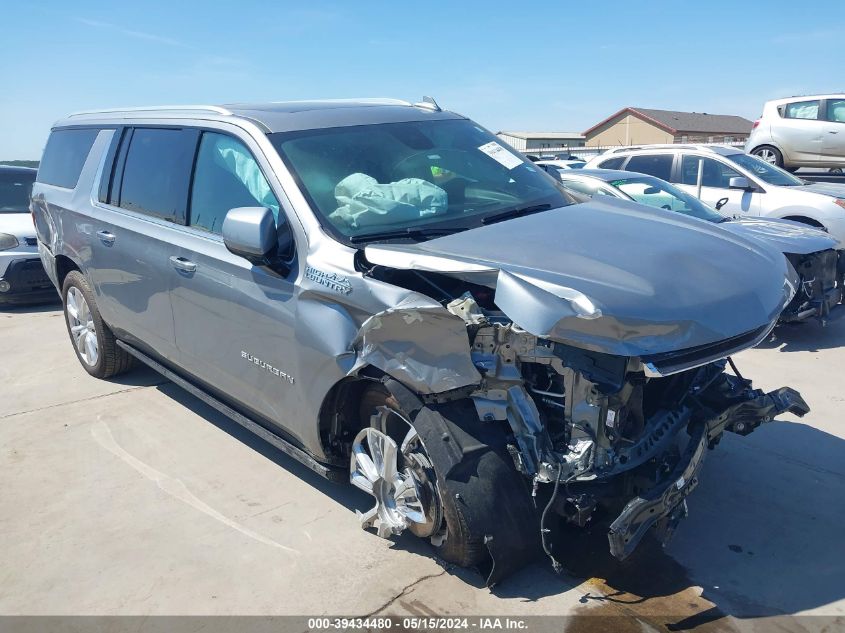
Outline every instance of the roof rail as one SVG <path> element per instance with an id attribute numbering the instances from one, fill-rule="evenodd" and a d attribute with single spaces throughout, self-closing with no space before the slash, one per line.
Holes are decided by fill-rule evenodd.
<path id="1" fill-rule="evenodd" d="M 172 106 L 155 106 L 124 108 L 119 108 L 79 111 L 69 115 L 68 118 L 79 116 L 116 113 L 158 112 L 167 111 L 201 111 L 210 112 L 222 115 L 232 115 L 231 111 L 223 107 L 208 105 L 176 105 Z"/>

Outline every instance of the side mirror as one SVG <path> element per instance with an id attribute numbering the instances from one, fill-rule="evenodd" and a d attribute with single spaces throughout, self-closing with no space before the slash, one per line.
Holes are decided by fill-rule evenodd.
<path id="1" fill-rule="evenodd" d="M 729 188 L 734 189 L 743 189 L 748 190 L 753 188 L 747 178 L 743 177 L 731 177 L 729 180 Z"/>
<path id="2" fill-rule="evenodd" d="M 722 198 L 717 201 L 715 206 L 716 210 L 720 210 L 723 207 L 729 202 L 729 198 L 725 197 L 723 198 Z"/>
<path id="3" fill-rule="evenodd" d="M 278 245 L 278 240 L 275 219 L 271 210 L 266 207 L 241 207 L 231 209 L 227 213 L 222 226 L 222 234 L 225 245 L 229 251 L 236 255 L 243 257 L 255 265 L 268 265 L 276 256 Z"/>

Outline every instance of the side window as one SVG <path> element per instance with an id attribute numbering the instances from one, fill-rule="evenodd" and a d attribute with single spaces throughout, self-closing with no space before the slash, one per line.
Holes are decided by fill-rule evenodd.
<path id="1" fill-rule="evenodd" d="M 845 99 L 832 99 L 827 101 L 826 116 L 827 120 L 835 122 L 841 122 L 845 123 Z"/>
<path id="2" fill-rule="evenodd" d="M 604 169 L 619 169 L 624 161 L 626 157 L 615 157 L 604 161 L 598 164 L 598 167 Z"/>
<path id="3" fill-rule="evenodd" d="M 252 154 L 241 142 L 227 135 L 210 132 L 203 132 L 197 156 L 190 201 L 189 225 L 219 234 L 226 214 L 232 208 L 261 206 L 270 208 L 278 222 L 279 212 L 279 203 Z"/>
<path id="4" fill-rule="evenodd" d="M 811 101 L 793 102 L 785 105 L 783 117 L 793 119 L 805 119 L 814 120 L 818 119 L 819 103 L 818 99 Z"/>
<path id="5" fill-rule="evenodd" d="M 95 129 L 60 129 L 52 132 L 48 140 L 39 168 L 36 181 L 69 189 L 75 188 L 85 162 L 99 130 Z"/>
<path id="6" fill-rule="evenodd" d="M 673 154 L 658 154 L 656 155 L 646 155 L 632 156 L 625 167 L 625 170 L 647 174 L 667 181 L 670 180 L 673 160 Z"/>
<path id="7" fill-rule="evenodd" d="M 702 185 L 707 187 L 724 188 L 728 188 L 730 178 L 742 176 L 741 174 L 727 165 L 714 159 L 690 155 L 684 155 L 682 159 L 681 168 L 681 183 L 688 185 L 697 185 L 699 162 L 703 160 Z"/>
<path id="8" fill-rule="evenodd" d="M 136 128 L 132 133 L 123 169 L 119 200 L 119 207 L 180 223 L 184 223 L 191 169 L 196 146 L 197 132 L 193 130 L 154 128 Z"/>

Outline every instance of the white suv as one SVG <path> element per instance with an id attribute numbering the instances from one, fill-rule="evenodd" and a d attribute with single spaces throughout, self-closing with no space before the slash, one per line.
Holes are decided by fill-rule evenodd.
<path id="1" fill-rule="evenodd" d="M 672 144 L 613 149 L 589 161 L 585 168 L 617 169 L 648 174 L 675 184 L 689 193 L 698 196 L 705 203 L 738 217 L 758 216 L 790 219 L 823 229 L 845 244 L 845 185 L 825 183 L 808 183 L 773 165 L 733 147 Z M 699 167 L 701 163 L 701 185 L 699 194 Z"/>
<path id="2" fill-rule="evenodd" d="M 756 121 L 744 150 L 778 166 L 793 171 L 800 167 L 845 168 L 845 94 L 795 97 L 770 101 L 765 104 L 761 118 Z"/>
<path id="3" fill-rule="evenodd" d="M 0 305 L 8 304 L 41 302 L 47 300 L 58 300 L 58 296 L 45 272 L 38 253 L 36 233 L 29 207 L 31 189 L 36 176 L 36 169 L 22 167 L 0 166 Z"/>

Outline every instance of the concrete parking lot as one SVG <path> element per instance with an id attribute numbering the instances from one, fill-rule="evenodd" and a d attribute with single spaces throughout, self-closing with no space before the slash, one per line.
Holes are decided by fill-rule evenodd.
<path id="1" fill-rule="evenodd" d="M 845 319 L 823 329 L 815 324 L 780 329 L 778 339 L 736 357 L 740 370 L 763 389 L 789 385 L 800 390 L 813 409 L 810 416 L 773 422 L 747 437 L 727 436 L 706 461 L 702 483 L 689 500 L 690 514 L 669 546 L 624 566 L 611 563 L 602 533 L 567 542 L 566 573 L 556 576 L 549 565 L 540 561 L 490 591 L 475 573 L 442 565 L 430 556 L 427 546 L 408 535 L 388 542 L 360 529 L 354 510 L 369 508 L 369 499 L 351 487 L 329 484 L 155 374 L 143 369 L 106 383 L 87 376 L 71 351 L 60 310 L 53 307 L 0 311 L 0 614 L 391 614 L 632 615 L 655 629 L 733 630 L 746 624 L 765 625 L 774 617 L 788 631 L 845 623 Z M 807 613 L 834 619 L 792 618 Z"/>

